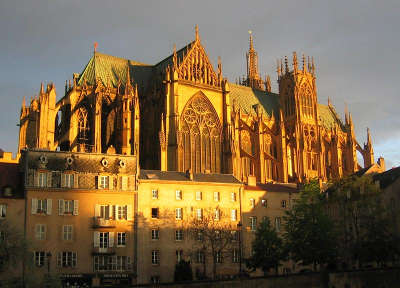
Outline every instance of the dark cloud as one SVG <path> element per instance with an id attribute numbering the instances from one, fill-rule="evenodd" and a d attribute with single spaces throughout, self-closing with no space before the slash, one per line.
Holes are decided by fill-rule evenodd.
<path id="1" fill-rule="evenodd" d="M 400 1 L 229 1 L 108 1 L 104 0 L 28 1 L 0 1 L 0 94 L 3 104 L 0 108 L 1 132 L 3 136 L 0 146 L 5 150 L 16 151 L 18 130 L 15 124 L 18 120 L 19 108 L 23 96 L 29 97 L 38 92 L 41 81 L 55 81 L 60 98 L 64 80 L 71 78 L 72 72 L 80 72 L 91 56 L 94 41 L 99 42 L 99 51 L 148 63 L 156 63 L 171 53 L 174 42 L 179 48 L 194 38 L 194 24 L 199 24 L 201 39 L 211 59 L 215 64 L 218 56 L 222 57 L 224 74 L 232 81 L 245 73 L 245 53 L 248 47 L 248 29 L 253 30 L 256 48 L 259 54 L 260 70 L 276 79 L 275 67 L 276 59 L 295 51 L 315 56 L 317 66 L 318 100 L 325 104 L 329 96 L 341 115 L 346 101 L 352 114 L 360 144 L 365 141 L 366 127 L 370 127 L 375 145 L 375 154 L 385 156 L 392 165 L 400 165 L 400 154 L 395 152 L 400 142 L 400 119 L 397 115 L 398 105 L 399 57 L 400 39 L 397 34 L 400 23 Z"/>

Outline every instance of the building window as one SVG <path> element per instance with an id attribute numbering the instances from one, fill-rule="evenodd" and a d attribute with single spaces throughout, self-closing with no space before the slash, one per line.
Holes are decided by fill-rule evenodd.
<path id="1" fill-rule="evenodd" d="M 151 217 L 154 218 L 159 218 L 159 209 L 157 208 L 152 208 L 151 213 L 152 211 L 152 213 Z"/>
<path id="2" fill-rule="evenodd" d="M 72 240 L 73 232 L 73 226 L 71 225 L 63 225 L 63 240 L 67 240 L 68 241 Z"/>
<path id="3" fill-rule="evenodd" d="M 276 217 L 275 220 L 275 228 L 277 232 L 280 232 L 281 228 L 281 219 L 280 217 Z"/>
<path id="4" fill-rule="evenodd" d="M 77 200 L 66 200 L 60 199 L 58 200 L 59 204 L 59 215 L 78 215 L 79 201 Z"/>
<path id="5" fill-rule="evenodd" d="M 232 230 L 231 233 L 231 240 L 233 241 L 237 241 L 238 239 L 238 231 L 234 230 Z"/>
<path id="6" fill-rule="evenodd" d="M 216 263 L 222 263 L 223 261 L 222 257 L 222 253 L 221 251 L 217 251 L 216 254 L 216 258 L 215 256 L 216 260 Z"/>
<path id="7" fill-rule="evenodd" d="M 201 199 L 202 201 L 202 192 L 200 191 L 196 191 L 196 200 L 200 201 Z"/>
<path id="8" fill-rule="evenodd" d="M 37 212 L 38 214 L 43 213 L 45 214 L 47 210 L 47 200 L 45 199 L 37 199 Z"/>
<path id="9" fill-rule="evenodd" d="M 182 200 L 182 191 L 180 190 L 176 190 L 176 200 Z"/>
<path id="10" fill-rule="evenodd" d="M 152 250 L 152 264 L 155 265 L 159 265 L 160 261 L 159 252 L 159 250 Z"/>
<path id="11" fill-rule="evenodd" d="M 150 281 L 152 284 L 159 284 L 160 282 L 160 276 L 151 276 Z"/>
<path id="12" fill-rule="evenodd" d="M 158 199 L 158 190 L 154 189 L 152 191 L 152 199 Z"/>
<path id="13" fill-rule="evenodd" d="M 43 251 L 36 251 L 34 252 L 35 258 L 35 265 L 38 267 L 42 267 L 45 263 L 45 252 Z"/>
<path id="14" fill-rule="evenodd" d="M 235 248 L 234 248 L 232 252 L 232 262 L 235 263 L 239 263 L 240 261 L 240 254 L 239 249 Z"/>
<path id="15" fill-rule="evenodd" d="M 76 252 L 72 252 L 69 251 L 65 252 L 59 252 L 57 256 L 57 263 L 59 267 L 76 267 L 77 263 L 77 254 Z"/>
<path id="16" fill-rule="evenodd" d="M 109 232 L 99 232 L 99 248 L 108 248 L 109 246 Z"/>
<path id="17" fill-rule="evenodd" d="M 36 224 L 35 227 L 35 238 L 38 240 L 45 240 L 46 238 L 46 225 L 44 224 Z"/>
<path id="18" fill-rule="evenodd" d="M 113 212 L 109 210 L 112 210 L 112 206 L 108 205 L 100 205 L 98 206 L 99 208 L 99 214 L 100 218 L 104 219 L 108 219 L 110 218 L 110 214 Z"/>
<path id="19" fill-rule="evenodd" d="M 152 229 L 151 234 L 152 241 L 153 240 L 158 240 L 159 238 L 159 230 L 157 229 Z"/>
<path id="20" fill-rule="evenodd" d="M 287 207 L 287 203 L 286 200 L 282 200 L 281 202 L 281 206 L 282 208 L 286 208 Z"/>
<path id="21" fill-rule="evenodd" d="M 214 201 L 218 202 L 220 200 L 220 196 L 219 192 L 214 192 Z"/>
<path id="22" fill-rule="evenodd" d="M 183 259 L 183 250 L 176 250 L 176 259 L 177 263 L 181 262 Z"/>
<path id="23" fill-rule="evenodd" d="M 127 217 L 127 206 L 125 205 L 123 206 L 116 206 L 117 214 L 117 219 L 120 220 L 125 219 L 126 221 Z"/>
<path id="24" fill-rule="evenodd" d="M 197 218 L 198 220 L 202 220 L 203 215 L 202 217 L 203 212 L 202 214 L 202 208 L 198 208 L 197 210 L 196 208 L 196 212 Z"/>
<path id="25" fill-rule="evenodd" d="M 262 199 L 261 202 L 262 207 L 263 207 L 267 208 L 268 204 L 267 200 L 266 199 Z"/>
<path id="26" fill-rule="evenodd" d="M 250 207 L 253 208 L 255 207 L 255 200 L 256 199 L 252 198 L 250 200 Z"/>
<path id="27" fill-rule="evenodd" d="M 203 236 L 203 232 L 202 231 L 198 231 L 197 233 L 196 240 L 199 241 L 203 241 L 204 237 Z"/>
<path id="28" fill-rule="evenodd" d="M 120 247 L 125 247 L 126 245 L 126 232 L 117 232 L 117 246 Z"/>
<path id="29" fill-rule="evenodd" d="M 125 191 L 128 190 L 128 177 L 126 176 L 122 176 L 121 179 L 121 189 Z"/>
<path id="30" fill-rule="evenodd" d="M 257 217 L 255 216 L 251 216 L 250 219 L 250 229 L 251 231 L 255 231 L 257 228 Z"/>
<path id="31" fill-rule="evenodd" d="M 33 215 L 36 214 L 44 214 L 51 215 L 52 205 L 52 199 L 40 199 L 32 198 L 32 201 L 31 212 Z"/>
<path id="32" fill-rule="evenodd" d="M 237 193 L 233 192 L 231 194 L 231 200 L 232 202 L 236 202 L 236 194 Z"/>
<path id="33" fill-rule="evenodd" d="M 108 189 L 109 187 L 109 176 L 99 176 L 99 189 Z"/>
<path id="34" fill-rule="evenodd" d="M 63 181 L 64 187 L 66 187 L 70 188 L 74 187 L 74 174 L 62 174 L 62 177 L 64 177 Z"/>
<path id="35" fill-rule="evenodd" d="M 38 173 L 39 181 L 39 187 L 47 187 L 47 173 L 41 172 Z"/>
<path id="36" fill-rule="evenodd" d="M 74 202 L 73 200 L 64 200 L 64 214 L 73 214 Z"/>
<path id="37" fill-rule="evenodd" d="M 205 256 L 204 251 L 200 250 L 197 250 L 196 257 L 196 262 L 199 263 L 204 263 L 205 259 Z"/>
<path id="38" fill-rule="evenodd" d="M 183 230 L 176 230 L 175 233 L 175 240 L 178 241 L 182 241 L 184 238 Z"/>
<path id="39" fill-rule="evenodd" d="M 6 216 L 7 205 L 5 204 L 0 204 L 0 218 L 5 218 Z"/>
<path id="40" fill-rule="evenodd" d="M 220 211 L 217 207 L 217 209 L 215 209 L 215 215 L 214 220 L 219 221 L 220 219 Z"/>
<path id="41" fill-rule="evenodd" d="M 236 209 L 232 209 L 231 212 L 231 221 L 236 221 L 237 219 L 237 213 Z"/>
<path id="42" fill-rule="evenodd" d="M 183 216 L 182 213 L 182 208 L 176 208 L 176 220 L 182 220 Z"/>

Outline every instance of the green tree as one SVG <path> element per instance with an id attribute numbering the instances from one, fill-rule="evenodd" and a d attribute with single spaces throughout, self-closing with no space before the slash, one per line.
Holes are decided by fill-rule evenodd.
<path id="1" fill-rule="evenodd" d="M 187 281 L 192 281 L 193 279 L 193 274 L 192 269 L 190 263 L 190 261 L 186 261 L 182 260 L 180 262 L 175 265 L 174 281 L 176 282 Z"/>
<path id="2" fill-rule="evenodd" d="M 333 222 L 327 214 L 324 205 L 323 196 L 320 192 L 319 182 L 313 181 L 305 185 L 300 193 L 300 198 L 296 201 L 291 209 L 287 211 L 284 218 L 285 222 L 285 230 L 284 237 L 286 246 L 292 259 L 302 265 L 308 265 L 313 264 L 314 270 L 317 270 L 317 266 L 331 262 L 336 257 L 336 234 L 334 228 Z"/>
<path id="3" fill-rule="evenodd" d="M 267 274 L 270 269 L 274 268 L 277 274 L 278 267 L 281 261 L 286 259 L 287 254 L 284 248 L 283 241 L 279 236 L 274 228 L 272 227 L 269 219 L 265 218 L 260 224 L 256 231 L 256 235 L 255 239 L 252 244 L 253 254 L 247 261 L 247 267 L 254 270 L 258 268 L 261 268 L 265 275 Z"/>

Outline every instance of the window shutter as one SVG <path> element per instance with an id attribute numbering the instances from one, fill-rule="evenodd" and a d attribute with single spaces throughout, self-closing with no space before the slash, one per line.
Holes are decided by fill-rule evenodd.
<path id="1" fill-rule="evenodd" d="M 61 187 L 65 187 L 66 185 L 66 174 L 62 173 L 64 174 L 61 174 Z"/>
<path id="2" fill-rule="evenodd" d="M 74 182 L 74 188 L 79 188 L 79 178 L 78 174 L 73 174 Z"/>
<path id="3" fill-rule="evenodd" d="M 52 187 L 52 172 L 47 172 L 47 187 Z"/>
<path id="4" fill-rule="evenodd" d="M 78 215 L 79 213 L 78 214 L 79 208 L 79 200 L 73 200 L 73 207 L 74 205 L 73 210 L 73 215 Z"/>
<path id="5" fill-rule="evenodd" d="M 34 169 L 34 187 L 38 187 L 39 185 L 39 174 L 36 169 L 35 171 Z"/>
<path id="6" fill-rule="evenodd" d="M 117 220 L 118 214 L 118 205 L 112 205 L 112 209 L 113 213 L 112 214 L 112 218 L 115 220 Z"/>
<path id="7" fill-rule="evenodd" d="M 58 205 L 59 215 L 64 215 L 64 201 L 63 199 L 59 199 L 58 201 Z"/>
<path id="8" fill-rule="evenodd" d="M 52 211 L 52 199 L 47 199 L 47 208 L 46 213 L 47 215 L 51 215 Z"/>
<path id="9" fill-rule="evenodd" d="M 108 205 L 108 219 L 111 219 L 113 216 L 113 205 Z"/>
<path id="10" fill-rule="evenodd" d="M 94 240 L 93 244 L 94 242 L 94 247 L 97 248 L 99 247 L 100 237 L 100 232 L 96 231 L 94 231 Z"/>
<path id="11" fill-rule="evenodd" d="M 95 188 L 100 189 L 100 176 L 95 176 L 96 184 L 97 182 L 97 187 Z"/>
<path id="12" fill-rule="evenodd" d="M 109 180 L 109 189 L 111 190 L 115 188 L 113 188 L 114 180 L 113 182 L 114 178 L 113 176 L 108 176 Z"/>
<path id="13" fill-rule="evenodd" d="M 127 256 L 127 269 L 130 270 L 131 270 L 131 260 L 130 256 Z"/>
<path id="14" fill-rule="evenodd" d="M 77 252 L 72 252 L 72 267 L 76 267 L 77 263 Z"/>
<path id="15" fill-rule="evenodd" d="M 43 230 L 44 236 L 43 240 L 46 240 L 47 238 L 47 225 L 45 224 L 43 224 Z"/>
<path id="16" fill-rule="evenodd" d="M 62 252 L 58 252 L 57 255 L 57 265 L 58 267 L 62 267 Z"/>
<path id="17" fill-rule="evenodd" d="M 114 232 L 109 232 L 109 247 L 113 247 L 114 245 Z"/>
<path id="18" fill-rule="evenodd" d="M 40 239 L 40 230 L 41 224 L 36 224 L 35 227 L 35 237 L 36 239 Z"/>
<path id="19" fill-rule="evenodd" d="M 36 198 L 32 198 L 32 201 L 31 214 L 36 214 L 37 212 L 37 200 Z"/>
<path id="20" fill-rule="evenodd" d="M 127 205 L 127 220 L 130 221 L 132 220 L 132 205 Z"/>
<path id="21" fill-rule="evenodd" d="M 100 206 L 101 205 L 97 204 L 95 206 L 95 217 L 100 217 Z"/>

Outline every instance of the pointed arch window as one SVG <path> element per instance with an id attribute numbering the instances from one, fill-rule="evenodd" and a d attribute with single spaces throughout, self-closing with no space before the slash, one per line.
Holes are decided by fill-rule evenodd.
<path id="1" fill-rule="evenodd" d="M 303 86 L 302 89 L 301 97 L 302 111 L 304 117 L 309 118 L 313 118 L 313 106 L 312 93 L 309 88 L 310 87 Z"/>
<path id="2" fill-rule="evenodd" d="M 191 99 L 186 106 L 181 117 L 181 127 L 183 147 L 181 163 L 182 163 L 183 171 L 190 169 L 194 172 L 203 173 L 207 171 L 212 172 L 220 172 L 221 150 L 221 128 L 218 116 L 211 104 L 202 94 L 198 94 Z"/>
<path id="3" fill-rule="evenodd" d="M 87 110 L 83 108 L 79 108 L 77 116 L 78 116 L 78 143 L 84 144 L 88 144 L 89 140 L 89 130 L 90 132 L 89 126 L 89 122 Z"/>

